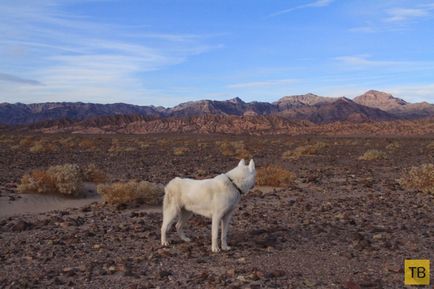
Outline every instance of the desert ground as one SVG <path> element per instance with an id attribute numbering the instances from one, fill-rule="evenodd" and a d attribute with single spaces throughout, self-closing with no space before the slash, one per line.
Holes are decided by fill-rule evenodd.
<path id="1" fill-rule="evenodd" d="M 0 137 L 0 288 L 298 288 L 392 288 L 410 288 L 404 286 L 403 264 L 405 259 L 429 259 L 434 263 L 434 195 L 403 188 L 399 181 L 411 167 L 434 162 L 434 137 L 363 137 L 184 135 L 52 135 L 3 133 Z M 211 254 L 210 221 L 197 215 L 190 220 L 186 232 L 193 242 L 183 243 L 172 229 L 168 236 L 172 244 L 166 248 L 160 246 L 161 207 L 139 202 L 113 205 L 104 203 L 89 187 L 90 197 L 80 200 L 56 196 L 40 196 L 17 193 L 17 187 L 22 176 L 34 169 L 69 163 L 85 166 L 92 163 L 105 172 L 109 181 L 143 180 L 165 184 L 175 176 L 199 178 L 213 177 L 234 167 L 241 158 L 254 158 L 258 169 L 275 164 L 295 174 L 293 182 L 282 187 L 255 187 L 242 199 L 232 221 L 227 240 L 233 250 Z M 380 156 L 370 160 L 359 159 L 365 152 L 373 149 L 381 152 Z"/>

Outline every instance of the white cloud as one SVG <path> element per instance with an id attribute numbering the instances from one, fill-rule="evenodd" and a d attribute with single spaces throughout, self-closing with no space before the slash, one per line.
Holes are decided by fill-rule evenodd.
<path id="1" fill-rule="evenodd" d="M 9 82 L 22 84 L 27 85 L 43 85 L 39 81 L 30 79 L 28 79 L 13 75 L 4 73 L 0 73 L 0 82 Z"/>
<path id="2" fill-rule="evenodd" d="M 398 97 L 403 98 L 411 102 L 420 102 L 427 101 L 434 104 L 434 83 L 427 83 L 429 84 L 407 85 L 403 85 L 387 87 L 385 89 L 389 92 Z"/>
<path id="3" fill-rule="evenodd" d="M 269 17 L 279 16 L 280 15 L 284 14 L 289 13 L 296 10 L 308 8 L 319 8 L 328 6 L 335 0 L 318 0 L 305 4 L 301 5 L 286 9 L 278 11 L 269 15 Z"/>
<path id="4" fill-rule="evenodd" d="M 389 15 L 388 16 L 385 20 L 385 21 L 390 22 L 401 22 L 409 20 L 427 16 L 430 15 L 430 11 L 425 8 L 391 8 L 393 9 L 389 9 L 385 12 Z"/>
<path id="5" fill-rule="evenodd" d="M 67 0 L 63 1 L 43 0 L 29 4 L 24 0 L 9 1 L 0 2 L 0 18 L 2 22 L 0 26 L 0 59 L 0 70 L 6 75 L 19 75 L 18 71 L 26 71 L 26 75 L 29 79 L 9 77 L 9 82 L 0 81 L 0 101 L 14 102 L 18 96 L 22 102 L 60 101 L 79 100 L 93 102 L 98 101 L 103 102 L 126 101 L 144 104 L 155 103 L 159 93 L 146 88 L 141 74 L 151 71 L 158 70 L 187 61 L 191 57 L 223 46 L 204 43 L 201 35 L 187 34 L 161 33 L 142 26 L 127 26 L 98 22 L 81 15 L 71 15 L 65 12 L 63 5 L 77 3 Z M 29 86 L 31 82 L 45 84 Z"/>
<path id="6" fill-rule="evenodd" d="M 336 57 L 335 59 L 341 64 L 345 65 L 349 68 L 362 69 L 366 68 L 379 67 L 387 67 L 405 64 L 409 62 L 399 61 L 392 61 L 376 60 L 372 60 L 367 56 L 361 56 L 355 55 L 357 56 L 344 56 Z"/>

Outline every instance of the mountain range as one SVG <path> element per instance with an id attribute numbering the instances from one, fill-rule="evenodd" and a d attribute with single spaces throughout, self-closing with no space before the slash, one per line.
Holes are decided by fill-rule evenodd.
<path id="1" fill-rule="evenodd" d="M 324 97 L 309 93 L 304 95 L 285 96 L 273 103 L 263 102 L 245 102 L 239 98 L 235 98 L 224 101 L 204 100 L 188 102 L 169 108 L 150 106 L 141 106 L 121 103 L 107 104 L 101 104 L 74 102 L 23 104 L 0 103 L 0 125 L 17 126 L 29 126 L 48 129 L 54 127 L 91 127 L 96 129 L 100 127 L 130 125 L 134 123 L 146 124 L 149 131 L 149 125 L 155 125 L 153 131 L 158 132 L 157 127 L 173 126 L 173 130 L 183 130 L 185 126 L 194 125 L 192 118 L 197 122 L 206 121 L 225 123 L 229 116 L 231 121 L 241 117 L 257 123 L 261 120 L 272 126 L 274 122 L 285 123 L 284 127 L 291 125 L 295 122 L 304 122 L 316 124 L 326 124 L 336 122 L 354 122 L 358 123 L 373 121 L 407 120 L 434 117 L 434 105 L 425 102 L 421 103 L 409 103 L 390 94 L 374 90 L 370 90 L 352 100 L 345 97 L 334 98 Z"/>

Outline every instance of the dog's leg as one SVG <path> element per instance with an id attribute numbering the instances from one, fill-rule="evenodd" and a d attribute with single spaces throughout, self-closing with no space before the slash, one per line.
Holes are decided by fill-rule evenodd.
<path id="1" fill-rule="evenodd" d="M 163 221 L 161 229 L 161 244 L 164 246 L 168 246 L 169 244 L 166 237 L 167 233 L 170 229 L 175 220 L 175 219 L 179 213 L 179 211 L 174 205 L 164 208 L 163 213 Z"/>
<path id="2" fill-rule="evenodd" d="M 219 226 L 221 219 L 221 215 L 213 215 L 212 220 L 212 241 L 212 252 L 219 252 L 220 250 L 219 246 L 218 245 L 218 236 Z"/>
<path id="3" fill-rule="evenodd" d="M 232 248 L 227 245 L 227 234 L 229 225 L 233 212 L 229 212 L 222 218 L 221 223 L 221 248 L 226 251 L 231 249 Z"/>
<path id="4" fill-rule="evenodd" d="M 186 237 L 185 232 L 184 234 L 183 228 L 185 224 L 188 220 L 192 214 L 192 213 L 184 209 L 182 209 L 179 215 L 179 217 L 176 227 L 178 234 L 182 240 L 186 242 L 190 242 L 191 240 L 190 238 Z"/>

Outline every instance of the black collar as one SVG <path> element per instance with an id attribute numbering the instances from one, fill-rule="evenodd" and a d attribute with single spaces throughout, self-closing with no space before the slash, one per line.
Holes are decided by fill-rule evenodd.
<path id="1" fill-rule="evenodd" d="M 238 187 L 230 177 L 226 175 L 229 180 L 232 184 L 237 190 L 240 194 L 241 195 L 243 194 L 242 190 Z"/>

